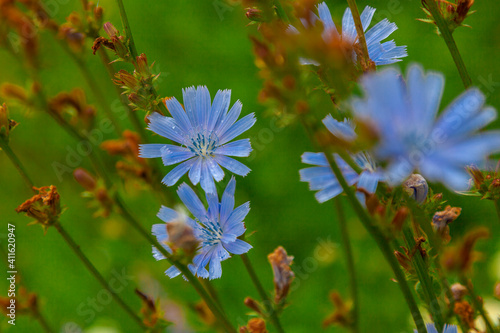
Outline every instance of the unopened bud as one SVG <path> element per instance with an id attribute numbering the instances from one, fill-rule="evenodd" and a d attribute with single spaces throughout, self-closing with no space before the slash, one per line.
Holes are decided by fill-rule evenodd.
<path id="1" fill-rule="evenodd" d="M 75 179 L 85 190 L 89 191 L 93 191 L 96 187 L 97 182 L 93 175 L 92 175 L 86 170 L 82 168 L 78 168 L 74 170 L 73 175 Z"/>
<path id="2" fill-rule="evenodd" d="M 108 35 L 111 38 L 115 36 L 119 35 L 119 31 L 109 22 L 106 22 L 103 27 L 105 31 Z"/>
<path id="3" fill-rule="evenodd" d="M 459 283 L 455 283 L 450 287 L 451 291 L 452 294 L 455 301 L 459 301 L 463 299 L 463 298 L 467 293 L 467 288 Z"/>
<path id="4" fill-rule="evenodd" d="M 246 297 L 244 300 L 244 303 L 247 307 L 260 314 L 262 314 L 261 306 L 259 302 L 250 297 Z"/>
<path id="5" fill-rule="evenodd" d="M 391 224 L 397 231 L 401 231 L 404 223 L 409 213 L 409 209 L 406 207 L 401 207 L 396 213 L 391 222 Z"/>
<path id="6" fill-rule="evenodd" d="M 260 9 L 252 8 L 248 8 L 247 7 L 245 15 L 251 21 L 263 22 L 262 12 Z"/>
<path id="7" fill-rule="evenodd" d="M 403 183 L 403 187 L 410 197 L 414 199 L 420 204 L 424 202 L 427 196 L 428 190 L 428 185 L 425 179 L 419 174 L 413 174 Z"/>
<path id="8" fill-rule="evenodd" d="M 136 63 L 134 64 L 137 72 L 144 78 L 149 78 L 151 75 L 151 71 L 148 65 L 147 58 L 146 56 L 143 52 L 142 54 L 136 57 Z"/>

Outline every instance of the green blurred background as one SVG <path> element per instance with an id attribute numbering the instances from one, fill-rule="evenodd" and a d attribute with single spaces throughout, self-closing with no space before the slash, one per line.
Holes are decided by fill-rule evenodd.
<path id="1" fill-rule="evenodd" d="M 249 254 L 266 288 L 272 291 L 272 273 L 266 255 L 282 244 L 293 257 L 297 281 L 281 320 L 287 332 L 316 332 L 322 330 L 321 321 L 334 309 L 327 295 L 334 288 L 347 298 L 348 279 L 341 251 L 338 225 L 332 202 L 319 205 L 305 183 L 299 183 L 300 155 L 312 148 L 300 123 L 278 130 L 272 118 L 263 117 L 264 107 L 256 101 L 261 85 L 247 33 L 256 26 L 249 27 L 241 4 L 216 1 L 138 1 L 124 0 L 138 51 L 146 53 L 150 62 L 156 61 L 155 71 L 161 72 L 160 95 L 181 97 L 181 88 L 193 85 L 207 85 L 213 97 L 218 89 L 232 88 L 232 104 L 237 98 L 243 102 L 243 114 L 256 113 L 259 122 L 247 133 L 255 150 L 250 159 L 242 161 L 253 170 L 246 178 L 237 178 L 237 205 L 250 200 L 252 209 L 246 220 L 247 230 L 254 233 L 247 238 L 254 247 Z M 135 286 L 161 300 L 169 309 L 169 314 L 190 320 L 185 332 L 209 332 L 189 308 L 199 299 L 192 288 L 181 277 L 171 280 L 162 273 L 169 267 L 165 261 L 155 262 L 148 244 L 116 216 L 108 220 L 93 217 L 85 199 L 80 198 L 81 188 L 68 172 L 59 182 L 52 166 L 53 161 L 64 163 L 68 150 L 75 149 L 76 143 L 45 114 L 11 107 L 11 117 L 20 123 L 11 136 L 11 146 L 23 162 L 37 185 L 56 185 L 66 210 L 61 219 L 66 229 L 105 276 L 110 280 L 116 271 L 131 276 L 120 295 L 137 310 L 141 303 L 134 293 Z M 25 285 L 39 295 L 41 309 L 54 329 L 65 332 L 78 332 L 77 326 L 89 332 L 136 332 L 136 326 L 113 301 L 108 303 L 90 320 L 77 309 L 91 297 L 95 298 L 101 289 L 54 230 L 49 230 L 45 236 L 39 226 L 26 226 L 31 221 L 13 210 L 32 194 L 4 154 L 0 154 L 0 216 L 2 221 L 1 244 L 6 247 L 7 222 L 16 224 L 17 264 Z M 362 332 L 412 332 L 412 322 L 403 298 L 380 252 L 352 213 L 347 211 L 360 285 L 361 312 L 360 323 Z M 359 7 L 370 5 L 378 9 L 377 14 L 396 23 L 399 28 L 391 37 L 400 45 L 407 45 L 409 56 L 398 65 L 402 68 L 413 62 L 420 62 L 425 68 L 441 71 L 447 77 L 442 107 L 463 91 L 462 83 L 444 42 L 435 34 L 432 26 L 415 20 L 424 17 L 418 0 L 358 1 Z M 497 62 L 500 42 L 499 8 L 494 1 L 478 1 L 472 8 L 478 11 L 466 21 L 473 29 L 459 28 L 454 35 L 473 80 L 488 96 L 488 103 L 500 110 L 500 67 Z M 484 252 L 483 260 L 475 265 L 473 278 L 479 293 L 490 301 L 495 280 L 500 280 L 500 265 L 498 224 L 492 203 L 450 193 L 437 184 L 431 184 L 435 192 L 443 191 L 448 204 L 463 207 L 462 215 L 451 227 L 451 234 L 455 239 L 475 226 L 482 225 L 495 229 L 490 239 L 479 244 L 479 249 Z M 86 91 L 89 102 L 96 103 L 77 68 L 48 33 L 44 31 L 41 42 L 42 81 L 50 95 L 80 86 Z M 238 256 L 224 262 L 222 278 L 213 282 L 232 321 L 243 325 L 249 318 L 242 300 L 247 296 L 259 298 Z M 146 228 L 158 222 L 159 203 L 152 194 L 142 191 L 129 191 L 127 202 Z M 4 50 L 0 50 L 0 81 L 26 85 L 27 77 L 20 63 Z M 117 97 L 111 82 L 98 57 L 92 55 L 89 42 L 85 56 L 88 65 L 111 104 Z M 40 332 L 38 324 L 30 318 L 19 316 L 14 328 L 2 318 L 0 332 Z M 111 0 L 102 0 L 98 3 L 105 9 L 105 19 L 121 29 L 116 3 Z M 72 10 L 80 11 L 80 2 L 56 1 L 59 5 L 55 20 L 62 22 Z M 346 3 L 342 1 L 327 1 L 336 22 L 340 22 Z M 0 279 L 0 295 L 5 296 L 7 288 L 6 279 Z M 325 96 L 324 115 L 332 107 Z M 326 331 L 343 332 L 342 328 L 330 327 Z M 91 169 L 89 162 L 85 159 L 80 166 Z M 482 82 L 499 82 L 493 87 Z"/>

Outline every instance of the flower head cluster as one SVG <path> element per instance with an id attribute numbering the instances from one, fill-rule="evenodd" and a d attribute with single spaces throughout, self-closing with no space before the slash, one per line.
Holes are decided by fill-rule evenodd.
<path id="1" fill-rule="evenodd" d="M 366 6 L 361 15 L 362 26 L 364 31 L 369 55 L 370 59 L 377 65 L 388 65 L 402 60 L 400 58 L 407 57 L 406 46 L 397 46 L 393 40 L 381 43 L 382 41 L 391 35 L 397 28 L 396 24 L 390 22 L 386 19 L 379 22 L 367 31 L 376 10 L 372 7 Z M 322 37 L 327 41 L 333 38 L 340 39 L 353 45 L 355 50 L 359 43 L 354 21 L 350 8 L 346 9 L 343 16 L 341 33 L 339 33 L 334 23 L 329 9 L 326 3 L 324 1 L 317 6 L 318 10 L 319 18 L 312 13 L 312 22 L 319 20 L 322 22 L 324 28 Z M 308 59 L 303 59 L 301 64 L 308 64 L 319 65 L 316 61 Z M 290 32 L 299 33 L 295 27 L 290 26 Z M 357 57 L 354 51 L 352 55 L 354 62 Z M 307 27 L 307 22 L 303 20 L 303 24 Z"/>
<path id="2" fill-rule="evenodd" d="M 198 240 L 200 245 L 193 260 L 192 264 L 188 266 L 192 273 L 202 278 L 219 279 L 222 273 L 221 262 L 229 258 L 231 254 L 242 254 L 247 252 L 253 247 L 239 238 L 246 230 L 243 221 L 250 209 L 248 201 L 234 209 L 235 199 L 234 197 L 236 182 L 233 176 L 225 189 L 220 202 L 216 193 L 207 193 L 208 211 L 199 198 L 189 186 L 184 183 L 180 185 L 177 193 L 184 204 L 193 215 L 195 219 L 185 216 L 170 208 L 163 206 L 157 216 L 166 223 L 152 225 L 152 232 L 169 253 L 173 252 L 168 244 L 170 236 L 167 227 L 169 223 L 177 223 L 184 220 L 187 225 L 193 229 L 194 236 Z M 172 278 L 181 273 L 177 267 L 172 266 L 164 273 Z M 155 259 L 160 260 L 166 258 L 154 247 L 153 252 Z M 209 270 L 205 269 L 208 264 Z"/>
<path id="3" fill-rule="evenodd" d="M 216 193 L 214 179 L 218 182 L 224 178 L 224 172 L 220 166 L 234 173 L 243 176 L 247 175 L 250 169 L 229 156 L 245 157 L 249 155 L 252 150 L 249 139 L 242 139 L 233 142 L 229 142 L 253 126 L 256 120 L 253 113 L 248 115 L 237 121 L 242 109 L 242 103 L 237 101 L 229 111 L 231 90 L 218 91 L 212 103 L 209 91 L 204 85 L 197 88 L 193 87 L 183 89 L 184 107 L 174 98 L 168 99 L 165 104 L 173 117 L 163 116 L 155 112 L 149 116 L 149 129 L 154 132 L 179 144 L 181 146 L 170 144 L 144 144 L 140 146 L 140 157 L 147 158 L 161 157 L 166 166 L 180 163 L 163 178 L 162 182 L 168 186 L 172 186 L 185 174 L 189 171 L 189 178 L 194 185 L 200 183 L 206 193 Z"/>

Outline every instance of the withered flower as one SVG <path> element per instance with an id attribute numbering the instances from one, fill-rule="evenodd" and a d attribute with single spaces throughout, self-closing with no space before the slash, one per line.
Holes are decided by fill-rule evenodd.
<path id="1" fill-rule="evenodd" d="M 451 236 L 449 234 L 450 229 L 448 225 L 459 217 L 462 209 L 459 207 L 452 207 L 449 205 L 445 207 L 445 210 L 437 212 L 434 214 L 432 222 L 434 228 L 437 233 L 441 238 L 445 244 L 451 240 Z"/>
<path id="2" fill-rule="evenodd" d="M 111 212 L 113 208 L 114 203 L 104 184 L 88 171 L 82 168 L 78 168 L 74 170 L 73 175 L 75 179 L 85 190 L 82 194 L 82 197 L 89 198 L 90 200 L 89 207 L 96 208 L 96 212 L 92 215 L 95 217 L 108 217 Z"/>
<path id="3" fill-rule="evenodd" d="M 155 303 L 152 298 L 147 295 L 136 288 L 135 293 L 140 297 L 142 302 L 142 306 L 140 312 L 143 318 L 143 322 L 146 327 L 151 328 L 160 328 L 164 327 L 169 324 L 163 318 L 164 314 L 159 305 L 158 302 Z"/>
<path id="4" fill-rule="evenodd" d="M 446 249 L 442 258 L 442 263 L 445 268 L 450 271 L 457 271 L 463 273 L 469 270 L 474 262 L 478 259 L 479 255 L 474 249 L 474 245 L 479 239 L 486 238 L 490 236 L 488 229 L 481 227 L 468 232 L 459 244 Z"/>
<path id="5" fill-rule="evenodd" d="M 55 186 L 52 185 L 39 188 L 34 187 L 34 190 L 40 192 L 26 201 L 16 208 L 16 213 L 24 212 L 28 216 L 37 220 L 29 224 L 40 224 L 46 232 L 49 227 L 56 222 L 57 222 L 61 213 L 60 200 L 60 196 Z"/>
<path id="6" fill-rule="evenodd" d="M 283 247 L 279 246 L 274 252 L 268 255 L 268 259 L 272 267 L 274 276 L 274 286 L 275 296 L 274 300 L 276 304 L 280 304 L 285 301 L 289 291 L 290 286 L 294 279 L 295 275 L 291 269 L 291 265 L 293 261 L 293 256 L 288 256 L 286 251 Z"/>
<path id="7" fill-rule="evenodd" d="M 325 328 L 331 325 L 337 325 L 347 327 L 351 325 L 352 321 L 350 313 L 350 307 L 346 304 L 337 291 L 331 291 L 330 298 L 333 303 L 335 307 L 334 312 L 326 318 L 323 322 L 323 327 Z"/>
<path id="8" fill-rule="evenodd" d="M 242 333 L 267 333 L 266 324 L 264 320 L 260 318 L 253 318 L 248 321 L 248 322 L 246 326 L 242 327 L 239 328 L 239 332 Z"/>

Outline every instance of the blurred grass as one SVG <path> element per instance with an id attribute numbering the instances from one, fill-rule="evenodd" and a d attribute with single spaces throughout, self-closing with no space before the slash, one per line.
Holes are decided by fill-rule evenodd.
<path id="1" fill-rule="evenodd" d="M 252 209 L 246 221 L 248 232 L 256 231 L 248 239 L 254 247 L 249 254 L 267 290 L 272 290 L 272 275 L 266 256 L 280 244 L 295 258 L 296 287 L 290 297 L 291 304 L 282 314 L 282 323 L 288 333 L 321 331 L 321 322 L 334 308 L 328 299 L 329 290 L 336 289 L 347 298 L 348 279 L 340 247 L 326 261 L 312 260 L 320 240 L 330 240 L 335 244 L 339 243 L 339 230 L 331 203 L 318 204 L 304 182 L 299 182 L 300 154 L 312 149 L 302 128 L 298 124 L 273 132 L 272 119 L 263 117 L 264 108 L 255 101 L 261 86 L 248 37 L 247 21 L 241 6 L 232 6 L 219 17 L 213 1 L 178 1 L 142 2 L 127 0 L 125 4 L 139 53 L 145 52 L 161 74 L 160 95 L 181 97 L 181 88 L 193 85 L 206 84 L 213 96 L 218 89 L 232 88 L 232 104 L 237 98 L 243 102 L 243 113 L 256 112 L 259 121 L 248 133 L 256 151 L 247 165 L 253 170 L 246 178 L 238 178 L 237 205 L 250 199 Z M 133 278 L 120 294 L 137 310 L 141 305 L 133 291 L 135 287 L 181 304 L 184 312 L 192 321 L 192 331 L 207 331 L 185 305 L 199 298 L 182 278 L 171 280 L 163 275 L 167 262 L 154 262 L 149 245 L 117 217 L 109 222 L 94 218 L 79 194 L 81 190 L 69 173 L 59 182 L 52 166 L 53 161 L 64 163 L 68 149 L 75 149 L 76 143 L 45 114 L 11 107 L 11 116 L 20 123 L 11 136 L 11 145 L 39 186 L 55 184 L 67 209 L 61 222 L 103 274 L 111 279 L 114 271 L 125 271 Z M 61 330 L 71 321 L 86 329 L 101 325 L 113 327 L 120 332 L 136 332 L 135 324 L 111 301 L 89 322 L 78 311 L 79 306 L 99 293 L 100 288 L 53 229 L 44 236 L 40 227 L 26 227 L 28 219 L 15 213 L 15 207 L 30 196 L 30 192 L 4 155 L 0 159 L 0 213 L 3 221 L 16 224 L 17 264 L 26 285 L 40 296 L 41 309 L 54 329 Z M 349 221 L 360 285 L 361 332 L 412 332 L 412 324 L 402 296 L 383 258 L 352 212 L 348 211 Z M 424 16 L 418 1 L 400 0 L 375 0 L 368 3 L 398 25 L 399 30 L 392 35 L 398 45 L 408 45 L 409 56 L 399 65 L 403 68 L 413 62 L 422 63 L 425 68 L 443 72 L 447 79 L 442 108 L 464 89 L 444 42 L 434 34 L 434 27 L 414 20 Z M 478 12 L 466 20 L 474 29 L 459 28 L 454 35 L 472 79 L 488 96 L 488 103 L 500 109 L 498 86 L 491 93 L 481 86 L 482 80 L 500 82 L 500 67 L 496 64 L 500 41 L 499 8 L 490 2 L 476 2 L 473 8 Z M 452 225 L 451 234 L 455 239 L 478 224 L 494 229 L 492 238 L 478 245 L 486 256 L 475 267 L 474 281 L 480 295 L 491 295 L 494 282 L 500 278 L 498 270 L 498 222 L 491 203 L 458 196 L 434 184 L 434 191 L 443 191 L 450 205 L 463 207 L 462 216 Z M 48 33 L 43 32 L 41 44 L 42 79 L 50 95 L 77 87 L 83 87 L 91 104 L 95 101 L 78 70 Z M 232 321 L 242 325 L 248 319 L 242 299 L 247 296 L 258 298 L 239 257 L 223 262 L 223 278 L 213 282 Z M 151 194 L 141 192 L 128 194 L 127 201 L 147 229 L 159 220 L 155 217 L 160 205 Z M 16 59 L 0 49 L 0 81 L 26 85 L 26 75 Z M 97 56 L 92 56 L 89 43 L 87 50 L 87 63 L 111 104 L 117 97 L 109 79 Z M 2 320 L 0 330 L 11 332 L 40 332 L 39 324 L 25 317 L 18 317 L 15 329 Z M 115 1 L 104 0 L 99 3 L 105 10 L 106 19 L 121 28 Z M 73 10 L 79 10 L 79 2 L 59 6 L 56 18 L 60 23 Z M 338 23 L 346 6 L 343 1 L 327 1 Z M 7 290 L 7 283 L 2 279 L 0 290 Z M 3 247 L 6 230 L 0 230 Z M 86 159 L 79 166 L 91 168 Z M 339 328 L 328 328 L 330 332 L 343 331 Z M 358 1 L 360 9 L 369 2 Z"/>

